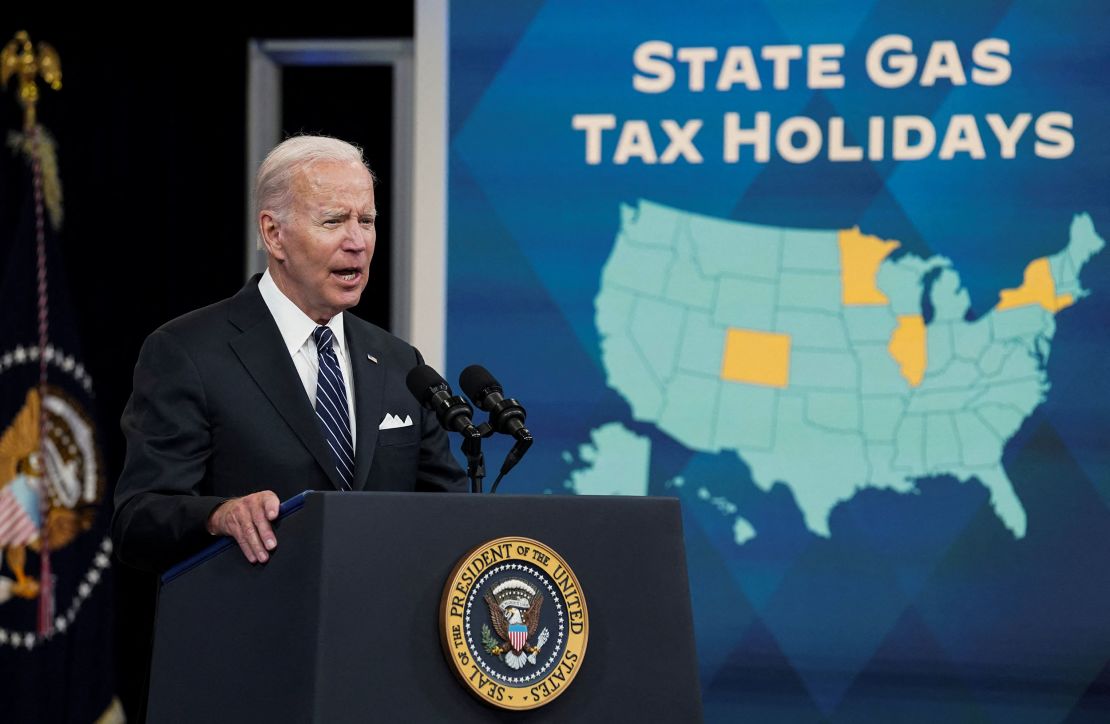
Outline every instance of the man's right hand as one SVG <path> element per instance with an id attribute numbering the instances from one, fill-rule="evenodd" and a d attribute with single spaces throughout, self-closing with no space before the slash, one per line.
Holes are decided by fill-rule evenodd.
<path id="1" fill-rule="evenodd" d="M 278 517 L 280 501 L 274 492 L 268 490 L 226 501 L 216 508 L 210 516 L 207 524 L 208 532 L 213 535 L 226 535 L 235 539 L 247 560 L 253 563 L 265 563 L 269 557 L 268 551 L 272 551 L 277 545 L 276 537 L 269 523 Z"/>

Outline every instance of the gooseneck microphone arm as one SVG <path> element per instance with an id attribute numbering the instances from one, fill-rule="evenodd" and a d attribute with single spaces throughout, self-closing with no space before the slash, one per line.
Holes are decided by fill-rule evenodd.
<path id="1" fill-rule="evenodd" d="M 471 493 L 482 493 L 482 481 L 485 476 L 484 457 L 481 449 L 482 433 L 472 422 L 473 408 L 460 396 L 454 395 L 449 385 L 431 366 L 424 364 L 413 368 L 406 377 L 406 386 L 423 407 L 435 413 L 442 427 L 451 432 L 459 432 L 463 437 L 461 449 L 467 459 L 468 465 L 467 473 L 471 483 Z"/>

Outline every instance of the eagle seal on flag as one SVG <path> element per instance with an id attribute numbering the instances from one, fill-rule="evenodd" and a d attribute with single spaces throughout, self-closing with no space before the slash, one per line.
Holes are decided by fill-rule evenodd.
<path id="1" fill-rule="evenodd" d="M 491 622 L 499 639 L 494 638 L 487 625 L 483 625 L 483 643 L 488 653 L 498 656 L 512 669 L 519 670 L 527 664 L 535 664 L 537 655 L 550 636 L 546 627 L 541 631 L 534 646 L 529 643 L 539 626 L 543 597 L 532 585 L 518 578 L 509 578 L 496 584 L 485 594 L 484 599 L 489 607 Z"/>
<path id="2" fill-rule="evenodd" d="M 0 549 L 15 579 L 0 575 L 0 605 L 13 597 L 31 599 L 38 595 L 40 582 L 25 571 L 27 547 L 37 551 L 44 543 L 56 551 L 71 543 L 77 535 L 90 528 L 95 510 L 88 505 L 97 503 L 102 484 L 91 422 L 65 394 L 51 386 L 44 402 L 35 388 L 29 390 L 24 404 L 11 423 L 0 435 Z M 40 433 L 46 431 L 45 444 L 40 444 Z"/>

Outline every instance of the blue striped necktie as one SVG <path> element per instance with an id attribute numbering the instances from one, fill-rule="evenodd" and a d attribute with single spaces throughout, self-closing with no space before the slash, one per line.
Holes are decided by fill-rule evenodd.
<path id="1" fill-rule="evenodd" d="M 328 326 L 318 326 L 313 334 L 317 346 L 319 366 L 315 409 L 322 431 L 335 460 L 337 472 L 343 489 L 352 490 L 354 458 L 345 386 L 338 359 L 333 348 L 334 334 Z"/>

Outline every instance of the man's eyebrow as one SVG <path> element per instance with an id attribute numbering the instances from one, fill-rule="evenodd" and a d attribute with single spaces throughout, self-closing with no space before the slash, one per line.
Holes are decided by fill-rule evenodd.
<path id="1" fill-rule="evenodd" d="M 319 211 L 319 217 L 332 218 L 345 218 L 350 216 L 352 211 L 346 208 L 325 208 Z M 359 211 L 353 212 L 358 216 L 368 215 L 372 218 L 378 217 L 378 212 L 375 208 L 363 211 Z"/>

